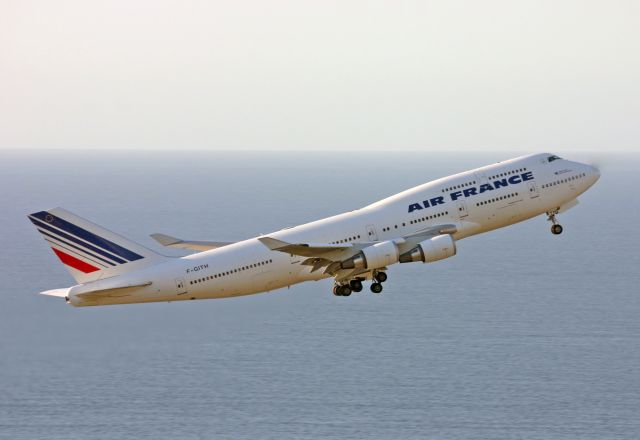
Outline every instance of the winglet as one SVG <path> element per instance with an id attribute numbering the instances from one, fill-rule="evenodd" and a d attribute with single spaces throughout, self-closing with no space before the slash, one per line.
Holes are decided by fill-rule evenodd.
<path id="1" fill-rule="evenodd" d="M 233 244 L 235 242 L 221 242 L 199 241 L 188 241 L 184 240 L 164 234 L 159 233 L 149 234 L 156 241 L 163 246 L 177 248 L 201 251 L 215 249 Z"/>
<path id="2" fill-rule="evenodd" d="M 183 241 L 179 239 L 165 234 L 157 233 L 153 233 L 155 234 L 150 234 L 151 237 L 163 246 L 169 246 L 180 243 Z"/>
<path id="3" fill-rule="evenodd" d="M 291 243 L 289 243 L 279 240 L 268 237 L 261 237 L 257 239 L 271 250 L 277 250 L 285 247 L 291 245 Z"/>

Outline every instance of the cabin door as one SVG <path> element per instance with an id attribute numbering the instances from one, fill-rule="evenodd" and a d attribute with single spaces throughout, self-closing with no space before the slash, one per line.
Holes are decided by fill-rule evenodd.
<path id="1" fill-rule="evenodd" d="M 367 225 L 366 228 L 367 234 L 366 239 L 367 237 L 368 241 L 378 241 L 378 239 L 375 227 L 374 225 Z"/>
<path id="2" fill-rule="evenodd" d="M 184 278 L 178 278 L 176 279 L 175 280 L 177 293 L 178 295 L 187 293 L 186 284 Z"/>
<path id="3" fill-rule="evenodd" d="M 457 205 L 458 212 L 460 220 L 468 216 L 468 212 L 466 204 L 467 203 L 463 200 L 458 200 Z"/>
<path id="4" fill-rule="evenodd" d="M 540 195 L 539 194 L 538 188 L 535 182 L 529 182 L 528 185 L 528 191 L 531 199 L 536 198 Z"/>

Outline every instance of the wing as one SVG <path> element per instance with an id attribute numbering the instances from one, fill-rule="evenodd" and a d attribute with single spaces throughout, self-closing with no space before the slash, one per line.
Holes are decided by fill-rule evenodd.
<path id="1" fill-rule="evenodd" d="M 356 244 L 329 244 L 307 243 L 302 243 L 294 244 L 268 237 L 262 237 L 258 239 L 269 249 L 291 254 L 308 257 L 314 257 L 332 253 L 339 253 L 343 251 L 357 248 Z"/>
<path id="2" fill-rule="evenodd" d="M 235 242 L 223 242 L 201 241 L 190 241 L 184 240 L 167 235 L 165 234 L 156 233 L 149 235 L 155 240 L 163 246 L 177 248 L 187 249 L 199 251 L 204 251 L 214 249 L 232 244 Z"/>
<path id="3" fill-rule="evenodd" d="M 340 244 L 339 245 L 322 243 L 290 243 L 269 237 L 260 237 L 260 241 L 271 250 L 307 257 L 301 264 L 303 265 L 312 266 L 312 272 L 325 268 L 324 272 L 333 276 L 339 281 L 351 278 L 360 274 L 370 272 L 370 269 L 361 270 L 341 269 L 341 262 L 358 254 L 361 250 L 373 245 L 378 242 L 367 242 Z M 427 238 L 442 234 L 451 234 L 457 231 L 454 224 L 443 224 L 429 227 L 415 233 L 391 240 L 398 246 L 400 253 L 408 251 Z"/>
<path id="4" fill-rule="evenodd" d="M 340 262 L 356 254 L 366 247 L 375 243 L 355 243 L 337 244 L 315 243 L 289 243 L 269 237 L 260 237 L 259 240 L 267 247 L 272 250 L 299 256 L 308 257 L 300 264 L 308 266 L 312 266 L 311 272 L 314 272 L 324 267 L 324 272 L 333 275 L 340 269 Z"/>
<path id="5" fill-rule="evenodd" d="M 452 224 L 443 224 L 429 227 L 403 237 L 407 243 L 416 244 L 428 238 L 443 234 L 454 234 L 457 230 L 456 225 Z"/>

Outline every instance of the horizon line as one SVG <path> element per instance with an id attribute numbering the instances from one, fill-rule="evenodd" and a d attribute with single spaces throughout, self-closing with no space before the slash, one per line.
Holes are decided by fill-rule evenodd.
<path id="1" fill-rule="evenodd" d="M 599 149 L 567 149 L 559 147 L 521 148 L 466 148 L 462 147 L 454 148 L 391 148 L 387 149 L 373 148 L 368 149 L 364 148 L 308 148 L 302 149 L 286 148 L 207 148 L 195 147 L 187 148 L 173 147 L 169 148 L 163 147 L 6 147 L 0 146 L 0 151 L 11 152 L 58 152 L 63 151 L 106 152 L 158 152 L 162 153 L 185 152 L 228 153 L 332 153 L 338 152 L 343 153 L 447 153 L 451 154 L 462 153 L 503 153 L 507 152 L 522 155 L 544 152 L 553 152 L 557 150 L 576 153 L 631 154 L 640 154 L 640 148 L 636 150 L 613 150 L 605 148 Z"/>

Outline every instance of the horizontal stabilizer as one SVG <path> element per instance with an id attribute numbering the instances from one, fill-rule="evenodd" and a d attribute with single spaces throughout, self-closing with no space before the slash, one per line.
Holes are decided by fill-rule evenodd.
<path id="1" fill-rule="evenodd" d="M 87 299 L 92 298 L 107 297 L 128 296 L 129 294 L 128 289 L 148 286 L 152 284 L 152 281 L 145 282 L 136 284 L 130 284 L 108 288 L 98 289 L 76 294 L 74 295 L 80 298 Z"/>
<path id="2" fill-rule="evenodd" d="M 67 297 L 69 292 L 71 288 L 62 288 L 58 289 L 49 290 L 41 292 L 40 293 L 40 294 L 49 296 L 62 297 Z"/>
<path id="3" fill-rule="evenodd" d="M 224 242 L 202 241 L 188 241 L 184 240 L 164 234 L 159 233 L 155 233 L 150 235 L 156 241 L 163 246 L 168 247 L 187 249 L 191 250 L 204 251 L 222 247 L 235 243 L 233 242 Z"/>

